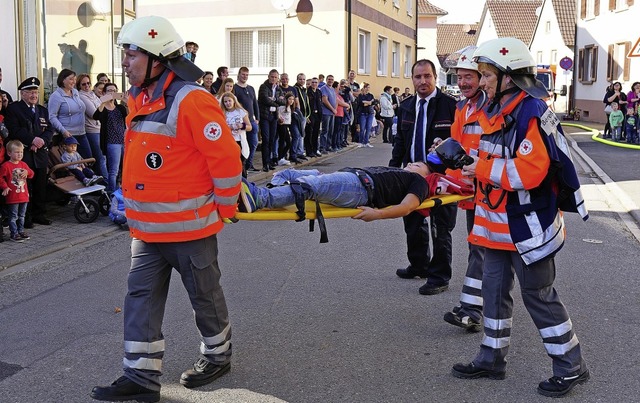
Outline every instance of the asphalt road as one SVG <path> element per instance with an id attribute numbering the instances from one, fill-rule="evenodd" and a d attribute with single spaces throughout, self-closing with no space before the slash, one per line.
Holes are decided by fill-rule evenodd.
<path id="1" fill-rule="evenodd" d="M 482 334 L 469 334 L 442 321 L 443 314 L 457 303 L 466 265 L 466 246 L 462 213 L 454 233 L 454 274 L 449 291 L 433 297 L 417 294 L 422 281 L 396 278 L 395 270 L 406 265 L 404 235 L 401 219 L 367 223 L 346 219 L 328 220 L 329 244 L 319 244 L 319 232 L 309 233 L 307 223 L 283 222 L 241 222 L 227 227 L 219 237 L 220 264 L 233 327 L 234 357 L 230 374 L 198 390 L 187 390 L 178 384 L 179 375 L 197 358 L 198 340 L 188 299 L 177 276 L 173 277 L 163 329 L 166 340 L 162 402 L 532 402 L 549 400 L 535 393 L 536 383 L 551 376 L 551 363 L 517 292 L 506 380 L 460 380 L 448 374 L 453 363 L 471 361 L 478 349 Z M 129 240 L 126 233 L 115 233 L 110 237 L 68 249 L 9 273 L 0 273 L 0 402 L 88 402 L 92 386 L 109 383 L 121 375 L 122 345 L 122 314 L 114 311 L 123 304 L 129 260 Z M 637 313 L 640 283 L 637 273 L 637 242 L 588 168 L 580 171 L 592 217 L 585 223 L 575 214 L 567 214 L 568 241 L 557 259 L 557 288 L 570 313 L 593 378 L 564 399 L 569 402 L 634 402 L 640 390 L 637 359 L 640 342 L 636 335 L 640 319 Z M 387 165 L 391 147 L 376 143 L 374 149 L 358 149 L 325 161 L 318 168 L 329 172 L 345 166 Z"/>

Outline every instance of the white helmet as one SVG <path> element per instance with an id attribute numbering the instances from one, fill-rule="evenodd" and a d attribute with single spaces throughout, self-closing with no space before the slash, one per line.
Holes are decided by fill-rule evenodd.
<path id="1" fill-rule="evenodd" d="M 443 63 L 443 67 L 448 68 L 450 73 L 455 73 L 457 69 L 465 69 L 469 70 L 478 71 L 478 67 L 477 63 L 473 59 L 474 52 L 478 48 L 474 45 L 471 45 L 452 53 L 447 57 Z"/>
<path id="2" fill-rule="evenodd" d="M 477 63 L 485 63 L 493 65 L 499 70 L 510 77 L 517 86 L 532 96 L 538 98 L 545 98 L 549 96 L 547 91 L 543 84 L 536 79 L 537 68 L 534 60 L 526 44 L 520 40 L 515 38 L 496 38 L 483 43 L 477 48 L 473 55 L 473 60 Z"/>
<path id="3" fill-rule="evenodd" d="M 172 25 L 166 18 L 157 16 L 147 16 L 138 18 L 127 23 L 122 28 L 117 39 L 118 46 L 125 46 L 130 49 L 142 51 L 156 59 L 183 79 L 189 81 L 194 81 L 201 77 L 205 73 L 189 60 L 182 56 L 186 53 L 185 42 Z"/>

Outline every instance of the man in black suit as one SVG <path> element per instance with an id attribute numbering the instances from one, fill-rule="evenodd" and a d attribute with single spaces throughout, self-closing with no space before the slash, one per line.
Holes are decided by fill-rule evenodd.
<path id="1" fill-rule="evenodd" d="M 430 60 L 423 59 L 416 62 L 412 68 L 412 79 L 417 95 L 404 100 L 398 109 L 397 133 L 392 150 L 392 157 L 388 165 L 395 167 L 405 166 L 410 162 L 425 161 L 430 148 L 436 138 L 444 139 L 450 137 L 450 127 L 454 120 L 456 101 L 439 90 L 436 85 L 436 72 L 434 64 Z M 405 232 L 407 237 L 407 254 L 410 265 L 405 269 L 398 269 L 396 273 L 401 278 L 412 278 L 416 277 L 427 278 L 427 283 L 420 287 L 419 292 L 424 295 L 433 295 L 446 291 L 451 277 L 452 245 L 451 232 L 455 226 L 457 207 L 454 203 L 432 208 L 430 218 L 431 235 L 433 239 L 433 256 L 431 256 L 429 245 L 429 224 L 424 216 L 415 212 L 404 217 Z"/>
<path id="2" fill-rule="evenodd" d="M 48 148 L 51 142 L 54 132 L 48 117 L 49 115 L 47 108 L 38 104 L 40 80 L 34 76 L 23 81 L 18 87 L 20 93 L 21 101 L 10 104 L 7 109 L 5 122 L 9 132 L 9 139 L 21 141 L 25 146 L 23 161 L 35 172 L 34 178 L 28 181 L 28 185 L 30 196 L 25 219 L 25 227 L 32 227 L 33 223 L 44 225 L 51 225 L 51 220 L 46 217 L 46 193 L 48 158 Z"/>

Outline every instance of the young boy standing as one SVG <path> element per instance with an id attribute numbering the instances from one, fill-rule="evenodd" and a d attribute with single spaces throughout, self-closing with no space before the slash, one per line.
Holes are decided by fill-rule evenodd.
<path id="1" fill-rule="evenodd" d="M 22 160 L 24 152 L 24 146 L 19 140 L 12 140 L 7 143 L 6 148 L 9 160 L 0 166 L 0 187 L 5 198 L 6 207 L 9 215 L 10 241 L 21 242 L 30 238 L 24 231 L 24 219 L 29 198 L 27 186 L 27 179 L 34 177 L 34 172 Z"/>
<path id="2" fill-rule="evenodd" d="M 611 105 L 613 111 L 609 116 L 609 121 L 612 131 L 613 141 L 621 141 L 622 131 L 622 127 L 625 117 L 621 110 L 619 110 L 619 106 L 617 102 L 612 102 Z"/>
<path id="3" fill-rule="evenodd" d="M 639 144 L 638 131 L 638 115 L 635 114 L 634 108 L 627 108 L 627 114 L 625 118 L 625 124 L 624 124 L 626 136 L 627 143 L 632 144 Z"/>

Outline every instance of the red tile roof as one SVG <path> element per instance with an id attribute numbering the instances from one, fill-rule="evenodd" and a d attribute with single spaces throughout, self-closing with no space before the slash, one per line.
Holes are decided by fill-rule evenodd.
<path id="1" fill-rule="evenodd" d="M 532 40 L 538 18 L 535 10 L 542 5 L 543 0 L 487 0 L 486 5 L 486 10 L 490 15 L 494 23 L 495 28 L 498 37 L 515 37 L 530 45 Z M 483 13 L 483 19 L 487 17 Z"/>
<path id="2" fill-rule="evenodd" d="M 443 16 L 449 14 L 444 10 L 439 8 L 433 5 L 426 0 L 418 0 L 418 15 L 426 15 Z M 410 1 L 412 0 L 407 0 Z"/>
<path id="3" fill-rule="evenodd" d="M 552 0 L 552 4 L 557 17 L 559 26 L 565 45 L 570 48 L 573 48 L 575 41 L 576 15 L 576 0 Z"/>
<path id="4" fill-rule="evenodd" d="M 479 24 L 437 24 L 437 47 L 436 54 L 441 64 L 449 54 L 470 45 L 475 45 L 477 40 L 477 31 L 479 28 Z"/>

